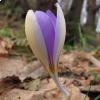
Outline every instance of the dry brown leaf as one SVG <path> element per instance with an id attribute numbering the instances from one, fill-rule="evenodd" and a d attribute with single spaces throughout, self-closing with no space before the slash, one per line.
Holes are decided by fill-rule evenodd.
<path id="1" fill-rule="evenodd" d="M 96 58 L 94 57 L 92 53 L 88 53 L 83 51 L 77 52 L 79 51 L 76 51 L 72 52 L 73 53 L 63 55 L 60 59 L 60 63 L 61 63 L 59 67 L 59 71 L 62 72 L 67 72 L 68 69 L 74 73 L 78 74 L 79 76 L 80 74 L 85 72 L 86 73 L 92 73 L 90 72 L 95 73 L 100 73 L 100 67 L 99 69 L 100 65 L 100 61 Z M 97 66 L 93 68 L 89 67 L 90 62 L 94 65 L 92 66 Z M 99 68 L 96 68 L 97 67 Z"/>
<path id="2" fill-rule="evenodd" d="M 44 96 L 40 96 L 42 95 L 37 93 L 38 92 L 25 90 L 17 89 L 13 89 L 9 91 L 8 90 L 5 94 L 4 92 L 0 97 L 0 100 L 44 100 L 43 97 Z"/>
<path id="3" fill-rule="evenodd" d="M 90 92 L 94 92 L 94 93 L 97 92 L 100 93 L 100 85 L 92 85 L 91 86 L 89 85 L 89 86 L 81 86 L 81 87 L 79 87 L 81 91 L 86 92 L 90 91 Z M 89 90 L 89 88 L 91 89 Z M 91 87 L 91 88 L 90 88 Z"/>
<path id="4" fill-rule="evenodd" d="M 92 53 L 89 53 L 81 51 L 82 52 L 78 52 L 77 55 L 82 58 L 85 59 L 86 59 L 93 64 L 95 65 L 93 66 L 100 67 L 100 61 L 94 57 Z"/>
<path id="5" fill-rule="evenodd" d="M 53 100 L 65 100 L 67 99 L 64 99 L 63 95 L 57 88 L 57 87 L 52 79 L 48 79 L 50 80 L 43 80 L 41 83 L 41 89 L 39 90 L 47 89 L 51 89 L 46 92 L 45 93 L 46 100 L 50 100 L 51 97 L 52 99 Z M 64 87 L 70 92 L 70 99 L 67 100 L 85 100 L 84 99 L 85 95 L 81 93 L 79 89 L 72 84 L 69 84 L 66 88 L 65 86 L 72 81 L 72 80 L 64 78 L 59 78 L 61 83 L 63 84 L 66 83 Z M 88 96 L 86 100 L 89 100 Z"/>
<path id="6" fill-rule="evenodd" d="M 26 69 L 25 64 L 26 66 L 26 62 L 20 57 L 14 57 L 16 58 L 12 57 L 14 58 L 10 57 L 0 57 L 0 79 L 4 78 L 8 76 L 14 76 L 12 75 L 19 76 L 20 78 L 20 74 Z"/>
<path id="7" fill-rule="evenodd" d="M 32 80 L 28 82 L 24 82 L 22 86 L 25 88 L 23 89 L 31 90 L 32 92 L 32 90 L 36 91 L 39 90 L 40 86 L 40 79 L 38 78 L 39 79 Z"/>
<path id="8" fill-rule="evenodd" d="M 96 57 L 100 57 L 100 48 L 99 50 L 94 51 L 93 50 L 90 54 Z"/>
<path id="9" fill-rule="evenodd" d="M 8 54 L 8 51 L 10 48 L 11 50 L 14 45 L 14 43 L 8 39 L 6 39 L 0 38 L 0 56 L 3 56 Z"/>
<path id="10" fill-rule="evenodd" d="M 40 87 L 34 89 L 34 87 L 35 85 L 31 82 L 28 84 L 29 86 L 26 85 L 26 89 L 30 89 L 29 90 L 15 89 L 16 88 L 8 90 L 10 91 L 6 91 L 0 96 L 0 100 L 19 100 L 17 99 L 24 100 L 57 100 L 64 100 L 64 98 L 62 94 L 57 88 L 57 87 L 52 79 L 42 79 L 40 86 Z M 5 57 L 0 57 L 0 79 L 4 78 L 8 76 L 11 76 L 15 75 L 19 77 L 22 80 L 26 79 L 27 77 L 31 77 L 35 79 L 39 78 L 37 77 L 42 77 L 42 78 L 49 75 L 46 71 L 41 65 L 38 61 L 35 61 L 31 63 L 27 64 L 27 62 L 20 57 L 15 58 L 9 57 L 3 58 Z M 89 63 L 80 61 L 81 62 L 77 63 L 77 66 L 75 66 L 76 60 L 77 58 L 79 62 L 79 60 L 77 54 L 78 53 L 73 53 L 73 54 L 66 55 L 68 54 L 62 56 L 62 58 L 60 58 L 60 62 L 59 69 L 62 69 L 62 67 L 64 71 L 68 71 L 66 69 L 68 66 L 71 70 L 71 71 L 75 72 L 76 69 L 76 73 L 87 71 L 88 64 Z M 61 78 L 60 79 L 61 83 L 64 84 L 66 89 L 70 92 L 71 96 L 70 95 L 70 100 L 84 100 L 85 95 L 81 93 L 79 89 L 75 86 L 72 84 L 68 84 L 71 83 L 72 83 L 73 79 Z M 79 81 L 83 84 L 87 81 L 87 85 L 88 84 L 90 83 L 88 82 L 92 80 L 83 80 Z M 34 90 L 39 90 L 37 91 L 33 91 Z M 87 99 L 88 100 L 89 100 L 88 96 Z M 61 71 L 60 71 L 61 73 L 63 72 Z M 33 90 L 32 91 L 28 91 L 31 90 Z M 63 65 L 65 66 L 62 66 Z M 84 67 L 85 66 L 87 67 Z"/>
<path id="11" fill-rule="evenodd" d="M 37 61 L 33 61 L 32 63 L 27 64 L 27 62 L 20 57 L 0 57 L 0 80 L 1 78 L 5 78 L 5 77 L 14 75 L 19 76 L 20 79 L 23 80 L 28 77 L 31 77 L 35 79 L 39 77 L 44 78 L 48 76 L 49 76 L 49 75 L 42 65 Z M 62 64 L 59 65 L 59 69 L 58 70 L 60 73 L 67 72 L 68 68 L 73 72 L 77 74 L 84 72 L 89 72 L 90 70 L 88 66 L 87 68 L 88 64 L 89 63 L 80 61 L 77 66 L 73 66 L 75 65 L 76 56 L 75 53 L 73 54 L 67 55 L 63 55 L 63 56 L 60 61 L 60 64 L 62 61 Z M 64 59 L 64 63 L 63 61 Z"/>
<path id="12" fill-rule="evenodd" d="M 0 46 L 0 56 L 3 56 L 8 54 L 8 52 L 1 44 Z"/>
<path id="13" fill-rule="evenodd" d="M 91 76 L 86 79 L 83 77 L 82 77 L 79 79 L 75 79 L 75 82 L 77 82 L 82 86 L 88 86 L 92 83 L 90 82 L 95 78 Z M 79 86 L 79 85 L 78 84 L 78 86 Z"/>
<path id="14" fill-rule="evenodd" d="M 79 88 L 76 87 L 72 84 L 70 84 L 67 88 L 65 87 L 70 93 L 70 97 L 67 97 L 67 99 L 66 98 L 62 93 L 62 92 L 59 91 L 56 86 L 52 79 L 49 79 L 49 84 L 46 79 L 46 82 L 44 79 L 41 85 L 41 87 L 39 91 L 31 91 L 19 89 L 14 88 L 16 89 L 10 89 L 9 91 L 5 91 L 4 93 L 0 95 L 0 100 L 20 100 L 18 99 L 22 100 L 84 100 L 85 96 L 85 95 L 80 92 Z M 62 83 L 66 81 L 69 81 L 69 79 L 64 78 L 60 78 L 60 80 Z M 89 100 L 88 96 L 86 100 Z"/>
<path id="15" fill-rule="evenodd" d="M 93 62 L 94 66 L 99 67 L 100 67 L 100 61 L 91 55 L 89 54 L 88 54 L 85 56 L 92 64 Z"/>
<path id="16" fill-rule="evenodd" d="M 85 100 L 90 100 L 88 96 L 87 97 L 86 99 L 85 99 L 85 97 L 87 95 L 82 94 L 79 89 L 80 88 L 78 88 L 73 85 L 72 84 L 69 88 L 71 93 L 71 100 L 84 100 L 84 98 Z"/>
<path id="17" fill-rule="evenodd" d="M 0 57 L 0 79 L 4 78 L 8 76 L 13 76 L 13 75 L 17 76 L 23 81 L 25 78 L 30 77 L 34 78 L 35 79 L 39 77 L 43 78 L 48 76 L 49 75 L 44 68 L 45 67 L 41 67 L 41 64 L 37 61 L 33 61 L 33 62 L 28 64 L 25 59 L 22 58 L 24 57 Z"/>
<path id="18" fill-rule="evenodd" d="M 100 74 L 100 68 L 98 67 L 94 67 L 96 68 L 90 68 L 87 70 L 91 73 Z"/>
<path id="19" fill-rule="evenodd" d="M 62 64 L 64 65 L 62 66 L 73 67 L 74 64 L 77 57 L 77 56 L 76 52 L 72 52 L 74 53 L 65 54 L 60 57 L 59 63 Z"/>

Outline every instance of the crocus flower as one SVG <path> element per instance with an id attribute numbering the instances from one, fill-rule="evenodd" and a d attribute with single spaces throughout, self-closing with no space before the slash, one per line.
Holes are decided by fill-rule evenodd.
<path id="1" fill-rule="evenodd" d="M 68 95 L 68 93 L 65 89 L 60 83 L 58 79 L 58 77 L 57 70 L 59 57 L 63 48 L 64 42 L 65 41 L 66 29 L 64 16 L 61 8 L 59 4 L 58 3 L 56 4 L 57 10 L 57 17 L 49 10 L 45 11 L 47 12 L 39 11 L 34 12 L 33 10 L 29 10 L 27 13 L 25 23 L 25 31 L 27 39 L 32 50 L 37 58 L 38 58 L 45 68 L 49 73 L 57 85 L 60 90 L 66 95 Z"/>

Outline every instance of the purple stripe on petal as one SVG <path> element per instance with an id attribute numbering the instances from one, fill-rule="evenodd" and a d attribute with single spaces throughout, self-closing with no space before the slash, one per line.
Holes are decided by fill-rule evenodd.
<path id="1" fill-rule="evenodd" d="M 43 34 L 43 35 L 47 49 L 48 53 L 48 58 L 51 64 L 53 60 L 53 58 L 54 46 L 55 32 L 54 27 L 48 15 L 45 13 L 41 11 L 36 11 L 35 14 L 37 19 L 37 23 L 38 22 L 40 27 Z"/>
<path id="2" fill-rule="evenodd" d="M 54 27 L 55 29 L 56 25 L 56 16 L 49 10 L 47 10 L 46 14 L 48 15 L 51 20 Z"/>

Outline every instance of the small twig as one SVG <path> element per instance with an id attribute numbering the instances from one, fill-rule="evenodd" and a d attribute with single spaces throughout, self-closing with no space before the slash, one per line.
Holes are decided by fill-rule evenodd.
<path id="1" fill-rule="evenodd" d="M 96 58 L 89 54 L 87 54 L 86 57 L 89 61 L 93 63 L 96 67 L 100 67 L 100 61 L 96 59 Z"/>
<path id="2" fill-rule="evenodd" d="M 72 80 L 66 84 L 67 87 L 72 84 L 73 84 L 75 80 L 74 79 Z"/>
<path id="3" fill-rule="evenodd" d="M 100 74 L 100 68 L 96 67 L 94 68 L 89 68 L 89 72 L 93 73 L 97 73 Z"/>
<path id="4" fill-rule="evenodd" d="M 100 61 L 90 54 L 90 53 L 81 52 L 77 55 L 80 55 L 78 56 L 84 58 L 88 60 L 92 63 L 95 65 L 93 66 L 100 67 Z"/>
<path id="5" fill-rule="evenodd" d="M 88 91 L 85 96 L 84 100 L 86 100 L 87 97 L 90 91 L 92 84 L 91 86 L 91 82 L 88 90 Z"/>

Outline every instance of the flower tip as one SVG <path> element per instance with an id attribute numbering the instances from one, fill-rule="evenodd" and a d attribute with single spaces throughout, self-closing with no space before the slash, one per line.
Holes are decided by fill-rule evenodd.
<path id="1" fill-rule="evenodd" d="M 28 10 L 27 13 L 27 15 L 30 14 L 34 13 L 33 12 L 33 10 Z"/>
<path id="2" fill-rule="evenodd" d="M 54 4 L 56 5 L 55 6 L 57 7 L 59 5 L 60 7 L 60 3 L 58 2 Z"/>
<path id="3" fill-rule="evenodd" d="M 33 18 L 33 14 L 34 14 L 33 10 L 28 10 L 26 15 L 25 22 L 25 27 L 26 25 L 25 30 L 28 25 L 29 28 L 30 23 L 28 22 L 32 22 Z"/>

